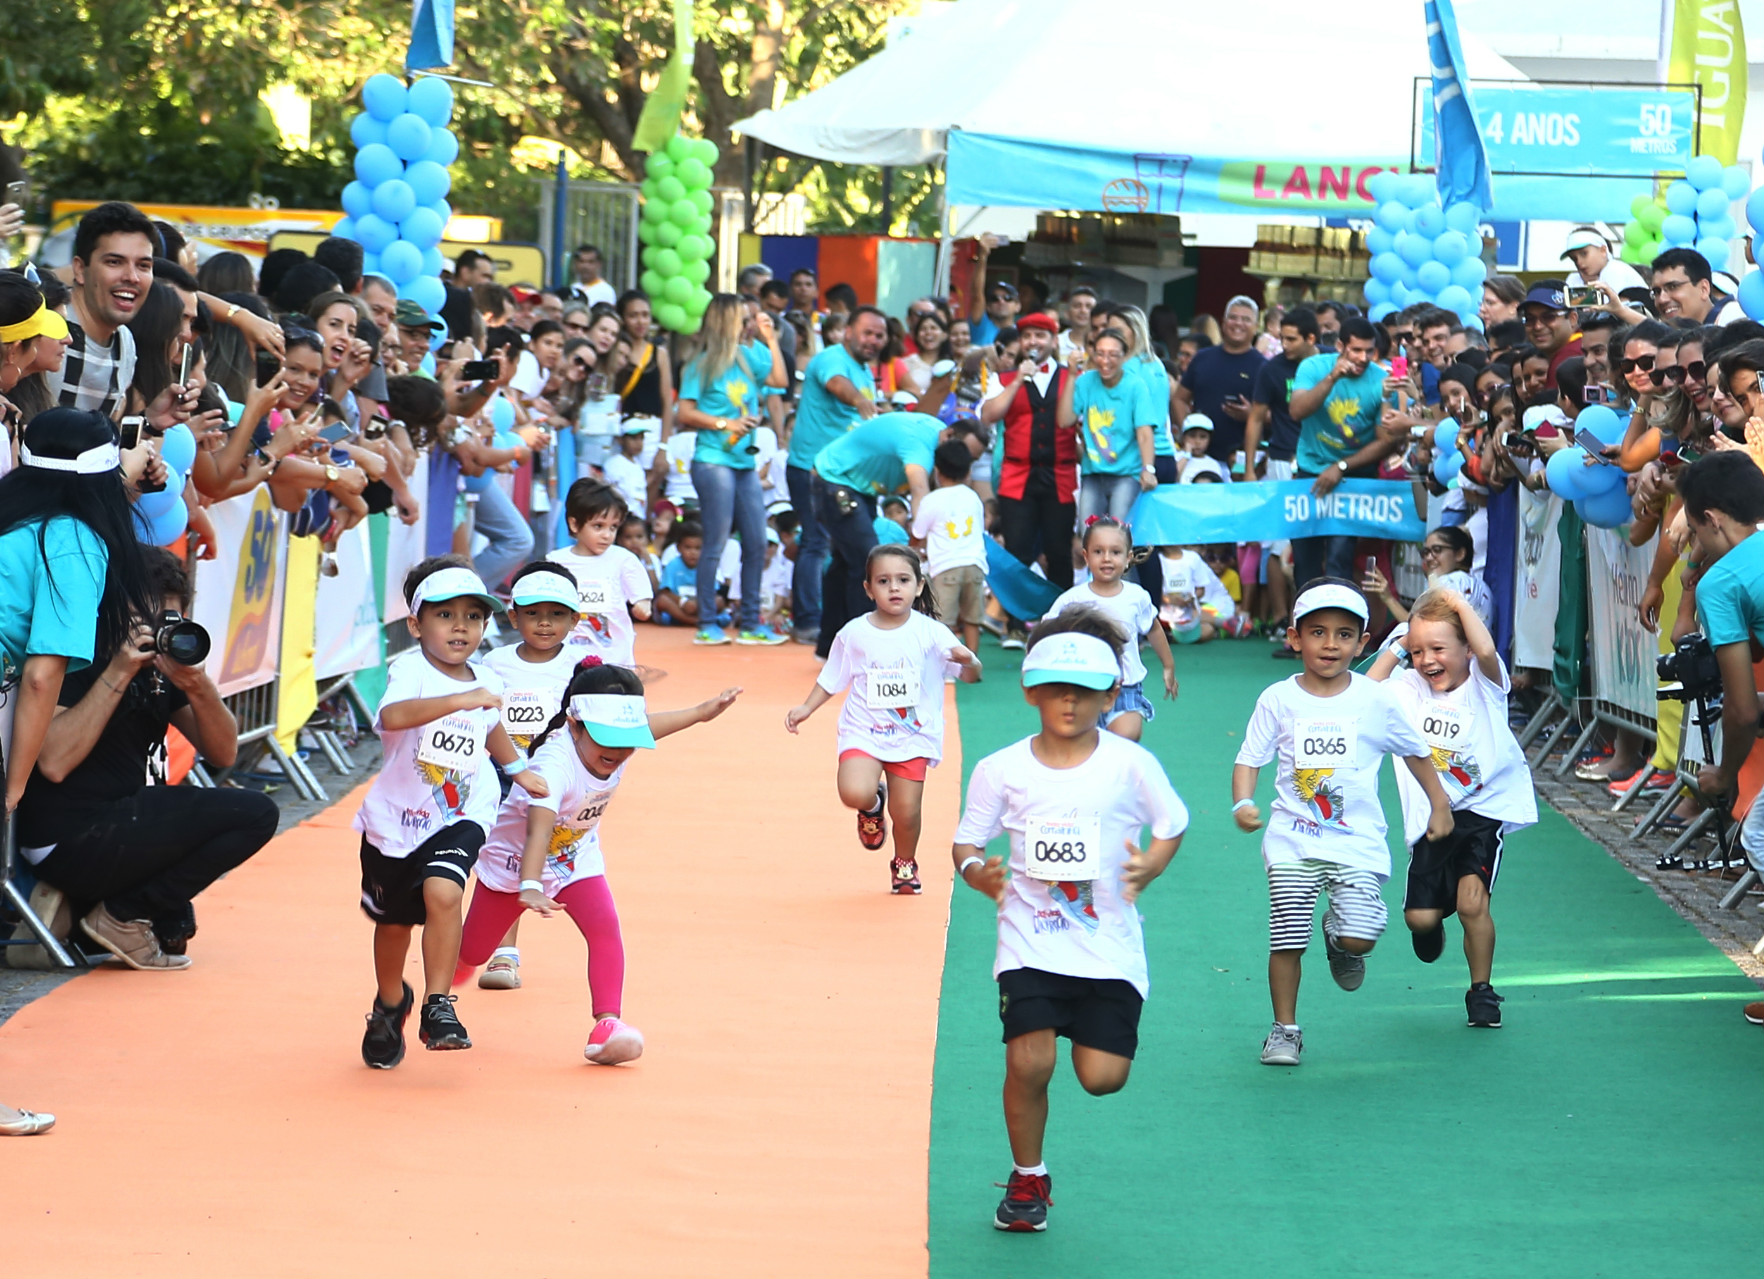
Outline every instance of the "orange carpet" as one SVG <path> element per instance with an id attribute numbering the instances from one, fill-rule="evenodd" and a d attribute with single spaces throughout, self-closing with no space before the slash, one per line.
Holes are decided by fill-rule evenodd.
<path id="1" fill-rule="evenodd" d="M 946 761 L 927 787 L 923 898 L 886 895 L 886 853 L 864 853 L 833 791 L 835 702 L 791 738 L 782 715 L 805 695 L 817 670 L 806 649 L 693 649 L 688 634 L 643 627 L 640 658 L 668 675 L 651 683 L 651 707 L 682 707 L 734 682 L 747 691 L 721 720 L 686 731 L 636 759 L 602 829 L 629 957 L 625 1015 L 648 1036 L 646 1056 L 628 1068 L 590 1067 L 580 1055 L 591 1021 L 580 936 L 564 917 L 523 922 L 524 989 L 508 993 L 462 988 L 459 1011 L 477 1046 L 468 1052 L 429 1054 L 416 1041 L 398 1070 L 370 1072 L 358 1052 L 372 992 L 370 927 L 358 907 L 354 797 L 290 832 L 200 899 L 193 969 L 168 975 L 102 970 L 62 986 L 0 1027 L 0 1096 L 61 1117 L 52 1135 L 3 1143 L 6 1271 L 25 1275 L 307 1276 L 321 1274 L 456 1276 L 924 1275 L 932 1055 L 961 770 L 952 696 Z"/>

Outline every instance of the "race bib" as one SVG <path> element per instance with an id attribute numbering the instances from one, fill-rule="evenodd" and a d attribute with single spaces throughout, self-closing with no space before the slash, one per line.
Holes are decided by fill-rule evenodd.
<path id="1" fill-rule="evenodd" d="M 521 690 L 505 693 L 502 715 L 502 720 L 505 730 L 511 737 L 526 740 L 530 739 L 541 731 L 550 717 L 545 694 L 538 690 Z"/>
<path id="2" fill-rule="evenodd" d="M 583 614 L 603 615 L 609 611 L 609 593 L 605 581 L 591 581 L 580 585 L 580 607 Z"/>
<path id="3" fill-rule="evenodd" d="M 1351 768 L 1357 765 L 1357 727 L 1353 722 L 1339 719 L 1301 719 L 1294 723 L 1294 767 L 1301 770 Z"/>
<path id="4" fill-rule="evenodd" d="M 1431 748 L 1449 750 L 1461 750 L 1468 741 L 1474 717 L 1468 708 L 1429 701 L 1421 707 L 1420 725 L 1423 737 Z"/>
<path id="5" fill-rule="evenodd" d="M 903 667 L 869 667 L 864 671 L 866 682 L 866 699 L 872 707 L 904 708 L 916 706 L 920 699 L 921 689 L 920 674 L 917 670 Z"/>
<path id="6" fill-rule="evenodd" d="M 1033 878 L 1045 881 L 1080 881 L 1098 879 L 1101 874 L 1101 823 L 1098 814 L 1064 817 L 1031 817 L 1025 821 L 1024 852 L 1027 874 Z"/>
<path id="7" fill-rule="evenodd" d="M 482 747 L 479 735 L 481 731 L 471 716 L 456 712 L 424 726 L 417 750 L 418 762 L 455 775 L 476 772 Z"/>

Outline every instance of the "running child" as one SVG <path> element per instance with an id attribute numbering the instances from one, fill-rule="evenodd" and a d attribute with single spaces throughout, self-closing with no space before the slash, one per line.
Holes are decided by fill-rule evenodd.
<path id="1" fill-rule="evenodd" d="M 1509 679 L 1493 639 L 1471 600 L 1456 591 L 1434 589 L 1415 601 L 1401 649 L 1387 648 L 1367 673 L 1374 680 L 1385 680 L 1429 746 L 1434 768 L 1455 813 L 1451 836 L 1437 843 L 1426 836 L 1429 812 L 1420 788 L 1400 770 L 1396 776 L 1404 815 L 1404 835 L 1412 850 L 1403 909 L 1416 955 L 1428 964 L 1440 958 L 1445 942 L 1444 918 L 1458 914 L 1471 983 L 1465 997 L 1469 1027 L 1500 1028 L 1502 999 L 1490 985 L 1496 936 L 1489 904 L 1507 833 L 1537 823 L 1534 788 L 1526 758 L 1508 724 Z"/>
<path id="2" fill-rule="evenodd" d="M 544 794 L 547 786 L 510 742 L 501 721 L 504 685 L 495 673 L 470 661 L 482 640 L 486 622 L 499 605 L 463 557 L 447 556 L 424 559 L 406 576 L 407 626 L 420 647 L 393 660 L 374 726 L 383 742 L 384 761 L 353 823 L 361 834 L 361 904 L 375 924 L 374 956 L 378 993 L 368 1019 L 361 1052 L 368 1066 L 387 1070 L 399 1064 L 405 1053 L 403 1028 L 415 998 L 403 975 L 413 927 L 423 926 L 424 999 L 419 1037 L 430 1050 L 470 1049 L 471 1041 L 454 1010 L 449 987 L 460 950 L 462 897 L 474 862 L 496 815 L 499 792 L 493 762 L 534 794 Z"/>
<path id="3" fill-rule="evenodd" d="M 1365 977 L 1365 959 L 1386 927 L 1387 911 L 1380 892 L 1391 865 L 1377 778 L 1384 754 L 1398 755 L 1431 804 L 1426 834 L 1440 840 L 1452 833 L 1452 812 L 1425 741 L 1388 689 L 1350 669 L 1365 644 L 1369 610 L 1362 592 L 1344 579 L 1321 577 L 1308 582 L 1294 605 L 1287 641 L 1302 660 L 1302 672 L 1263 691 L 1251 717 L 1232 773 L 1233 815 L 1240 830 L 1253 833 L 1264 825 L 1253 797 L 1261 767 L 1278 760 L 1272 822 L 1262 843 L 1271 896 L 1269 982 L 1275 1020 L 1260 1053 L 1264 1065 L 1298 1065 L 1304 1041 L 1296 1013 L 1302 954 L 1310 943 L 1315 904 L 1322 893 L 1329 897 L 1322 928 L 1332 977 L 1343 990 L 1358 990 Z"/>
<path id="4" fill-rule="evenodd" d="M 953 630 L 959 626 L 964 646 L 978 652 L 980 622 L 985 604 L 985 512 L 978 494 L 967 483 L 974 459 L 965 441 L 951 440 L 940 443 L 934 453 L 935 489 L 920 500 L 910 528 L 914 538 L 923 541 L 927 551 L 928 568 L 938 620 Z"/>
<path id="5" fill-rule="evenodd" d="M 614 541 L 629 511 L 624 499 L 610 485 L 590 479 L 578 479 L 569 488 L 565 504 L 566 525 L 575 544 L 552 551 L 546 558 L 569 568 L 579 584 L 580 620 L 568 641 L 576 658 L 592 653 L 611 665 L 634 665 L 634 620 L 647 621 L 651 615 L 653 594 L 648 573 L 637 557 Z"/>
<path id="6" fill-rule="evenodd" d="M 518 570 L 511 581 L 510 619 L 520 641 L 491 650 L 483 663 L 502 678 L 505 687 L 502 710 L 503 728 L 518 751 L 530 752 L 532 740 L 561 708 L 563 693 L 575 669 L 577 656 L 566 642 L 579 620 L 579 585 L 568 568 L 550 561 L 535 561 Z M 496 990 L 520 988 L 517 923 L 511 928 L 478 981 L 479 988 Z M 505 781 L 500 795 L 506 798 L 511 786 Z"/>
<path id="7" fill-rule="evenodd" d="M 1127 638 L 1123 648 L 1121 685 L 1115 704 L 1105 712 L 1102 724 L 1112 732 L 1136 742 L 1141 739 L 1144 723 L 1153 719 L 1155 712 L 1142 687 L 1148 673 L 1138 650 L 1142 639 L 1150 644 L 1162 666 L 1165 697 L 1175 698 L 1179 690 L 1172 650 L 1158 618 L 1159 608 L 1144 588 L 1123 578 L 1134 557 L 1130 528 L 1112 515 L 1091 516 L 1084 529 L 1081 547 L 1089 578 L 1058 596 L 1043 616 L 1048 619 L 1073 606 L 1094 606 L 1111 619 Z"/>
<path id="8" fill-rule="evenodd" d="M 538 789 L 519 784 L 511 790 L 477 859 L 478 883 L 467 915 L 454 985 L 463 983 L 527 909 L 547 918 L 562 909 L 581 932 L 589 950 L 588 976 L 595 1024 L 583 1052 L 588 1061 L 609 1066 L 637 1059 L 644 1049 L 643 1035 L 621 1019 L 624 954 L 617 913 L 606 877 L 598 826 L 619 785 L 626 763 L 637 748 L 653 749 L 656 739 L 715 718 L 735 701 L 741 690 L 735 687 L 686 710 L 648 713 L 641 679 L 629 668 L 603 665 L 592 654 L 582 660 L 563 693 L 563 705 L 535 740 L 530 775 L 542 780 Z"/>
<path id="9" fill-rule="evenodd" d="M 1222 617 L 1234 616 L 1236 607 L 1225 584 L 1196 547 L 1166 546 L 1159 550 L 1162 570 L 1163 596 L 1160 619 L 1170 627 L 1171 636 L 1179 645 L 1209 642 L 1219 634 Z"/>
<path id="10" fill-rule="evenodd" d="M 980 761 L 972 774 L 952 853 L 960 879 L 998 902 L 995 967 L 1006 1060 L 1005 1117 L 1014 1166 L 993 1223 L 1001 1231 L 1045 1230 L 1052 1181 L 1042 1156 L 1050 1085 L 1061 1035 L 1071 1041 L 1072 1067 L 1083 1089 L 1096 1096 L 1122 1089 L 1137 1049 L 1137 1030 L 1149 978 L 1136 896 L 1169 866 L 1188 823 L 1188 812 L 1154 756 L 1140 745 L 1098 728 L 1116 698 L 1125 641 L 1113 620 L 1097 609 L 1084 606 L 1037 624 L 1022 665 L 1024 696 L 1040 715 L 1040 731 Z M 987 843 L 1003 832 L 1009 835 L 1009 861 L 984 855 Z M 1140 848 L 1141 828 L 1149 826 L 1152 839 Z"/>
<path id="11" fill-rule="evenodd" d="M 834 638 L 827 661 L 804 703 L 787 711 L 785 724 L 790 733 L 837 693 L 847 691 L 838 726 L 837 790 L 843 803 L 857 812 L 858 837 L 865 850 L 880 850 L 887 839 L 885 810 L 894 820 L 894 853 L 890 871 L 891 892 L 917 895 L 921 890 L 916 857 L 926 770 L 941 760 L 945 675 L 954 674 L 966 683 L 980 680 L 981 660 L 930 614 L 929 586 L 916 553 L 904 545 L 880 545 L 869 551 L 864 586 L 876 609 L 847 623 Z"/>

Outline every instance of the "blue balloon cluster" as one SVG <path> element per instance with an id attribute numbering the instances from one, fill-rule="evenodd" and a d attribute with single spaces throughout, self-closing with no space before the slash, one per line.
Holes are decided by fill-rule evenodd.
<path id="1" fill-rule="evenodd" d="M 1433 176 L 1385 171 L 1368 178 L 1367 189 L 1376 203 L 1373 228 L 1366 233 L 1371 275 L 1363 290 L 1374 322 L 1418 302 L 1429 302 L 1457 315 L 1465 326 L 1480 330 L 1481 287 L 1488 273 L 1482 258 L 1481 210 L 1465 201 L 1441 208 Z"/>
<path id="2" fill-rule="evenodd" d="M 186 476 L 197 454 L 196 439 L 187 426 L 180 424 L 167 430 L 162 440 L 161 457 L 169 472 L 164 490 L 141 495 L 132 507 L 138 541 L 157 546 L 167 546 L 177 541 L 188 528 L 188 511 L 184 496 Z"/>
<path id="3" fill-rule="evenodd" d="M 1444 419 L 1436 426 L 1433 437 L 1434 459 L 1432 470 L 1434 477 L 1440 484 L 1448 486 L 1460 475 L 1465 458 L 1458 450 L 1457 443 L 1460 427 L 1453 419 Z"/>
<path id="4" fill-rule="evenodd" d="M 1739 281 L 1738 300 L 1741 308 L 1750 319 L 1757 320 L 1764 316 L 1764 272 L 1754 268 Z M 1754 235 L 1764 236 L 1764 186 L 1750 193 L 1745 205 L 1745 218 Z"/>
<path id="5" fill-rule="evenodd" d="M 1730 255 L 1730 242 L 1737 230 L 1730 208 L 1733 201 L 1745 195 L 1750 181 L 1747 171 L 1739 166 L 1724 167 L 1716 157 L 1705 155 L 1694 157 L 1686 166 L 1686 176 L 1669 184 L 1664 194 L 1667 213 L 1660 226 L 1661 249 L 1688 247 L 1700 252 L 1715 270 L 1726 270 Z M 1747 205 L 1749 219 L 1752 206 Z"/>
<path id="6" fill-rule="evenodd" d="M 1573 503 L 1577 512 L 1586 523 L 1597 527 L 1614 528 L 1632 520 L 1632 505 L 1626 486 L 1626 474 L 1618 465 L 1592 464 L 1586 450 L 1576 445 L 1558 451 L 1550 457 L 1546 466 L 1546 478 L 1552 492 Z M 1626 425 L 1625 419 L 1605 405 L 1590 405 L 1582 410 L 1575 422 L 1576 431 L 1588 430 L 1606 447 L 1622 443 Z"/>
<path id="7" fill-rule="evenodd" d="M 363 245 L 364 271 L 385 276 L 397 287 L 399 297 L 414 300 L 433 316 L 439 314 L 447 296 L 439 275 L 444 265 L 439 246 L 452 210 L 446 199 L 451 183 L 448 167 L 458 156 L 460 144 L 448 125 L 453 108 L 453 92 L 445 80 L 424 76 L 408 87 L 393 75 L 382 73 L 370 77 L 362 88 L 363 111 L 351 122 L 351 136 L 358 148 L 354 164 L 355 178 L 340 193 L 345 214 L 332 233 Z"/>

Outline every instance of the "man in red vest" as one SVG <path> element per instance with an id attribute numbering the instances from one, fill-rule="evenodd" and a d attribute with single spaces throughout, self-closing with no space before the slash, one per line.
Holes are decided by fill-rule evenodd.
<path id="1" fill-rule="evenodd" d="M 980 404 L 981 423 L 989 428 L 1002 421 L 1004 435 L 1003 464 L 996 483 L 1002 543 L 1026 566 L 1045 554 L 1047 580 L 1063 591 L 1074 584 L 1071 545 L 1076 519 L 1079 450 L 1076 427 L 1060 428 L 1056 418 L 1063 380 L 1073 375 L 1056 360 L 1059 323 L 1046 313 L 1034 313 L 1017 320 L 1023 356 L 1018 368 L 1001 374 L 1001 388 Z M 1019 632 L 1011 633 L 1005 647 L 1023 647 Z"/>

